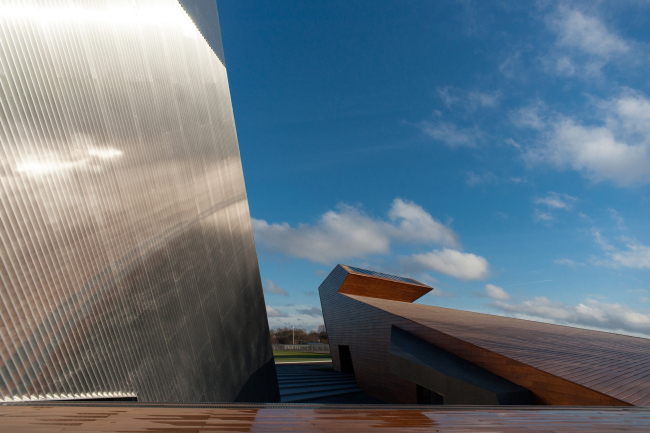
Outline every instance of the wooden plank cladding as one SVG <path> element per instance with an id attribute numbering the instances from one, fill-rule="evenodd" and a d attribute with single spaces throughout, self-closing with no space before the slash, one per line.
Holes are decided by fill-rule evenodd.
<path id="1" fill-rule="evenodd" d="M 340 293 L 372 297 L 403 302 L 413 302 L 432 290 L 432 288 L 409 278 L 414 283 L 411 283 L 405 281 L 386 278 L 391 276 L 386 275 L 386 277 L 375 275 L 362 274 L 344 265 L 339 265 L 349 273 L 339 290 Z"/>
<path id="2" fill-rule="evenodd" d="M 416 383 L 390 371 L 390 344 L 391 328 L 397 327 L 462 359 L 531 391 L 536 404 L 553 405 L 621 406 L 650 406 L 650 340 L 616 334 L 409 303 L 402 300 L 386 299 L 384 287 L 377 289 L 380 296 L 373 296 L 373 285 L 383 286 L 382 280 L 354 273 L 353 282 L 366 277 L 366 283 L 356 283 L 364 290 L 352 295 L 341 290 L 351 276 L 344 266 L 337 266 L 319 288 L 324 318 L 328 331 L 334 367 L 340 369 L 338 349 L 339 345 L 348 345 L 359 387 L 368 393 L 389 403 L 417 403 Z"/>

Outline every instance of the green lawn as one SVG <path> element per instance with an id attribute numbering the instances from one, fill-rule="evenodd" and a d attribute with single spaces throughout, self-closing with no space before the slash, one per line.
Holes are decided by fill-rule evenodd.
<path id="1" fill-rule="evenodd" d="M 309 361 L 318 360 L 330 360 L 332 356 L 328 353 L 305 352 L 293 351 L 278 351 L 274 350 L 273 352 L 276 363 L 289 362 Z"/>

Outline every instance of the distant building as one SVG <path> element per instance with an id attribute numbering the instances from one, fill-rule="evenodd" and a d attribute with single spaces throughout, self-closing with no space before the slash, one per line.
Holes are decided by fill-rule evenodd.
<path id="1" fill-rule="evenodd" d="M 0 249 L 0 397 L 6 401 L 106 398 L 127 398 L 153 402 L 279 401 L 279 394 L 226 73 L 215 0 L 48 0 L 22 1 L 0 0 Z"/>
<path id="2" fill-rule="evenodd" d="M 650 340 L 616 334 L 416 304 L 411 303 L 433 289 L 413 279 L 392 276 L 339 264 L 318 287 L 335 370 L 355 373 L 358 386 L 368 394 L 390 403 L 523 405 L 529 404 L 599 406 L 650 406 Z"/>

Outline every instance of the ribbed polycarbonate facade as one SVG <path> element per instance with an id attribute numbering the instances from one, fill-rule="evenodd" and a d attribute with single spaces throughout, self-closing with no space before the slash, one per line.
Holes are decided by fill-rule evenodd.
<path id="1" fill-rule="evenodd" d="M 274 401 L 278 394 L 264 305 L 214 0 L 87 0 L 0 0 L 0 393 L 4 401 L 133 396 L 140 401 Z"/>

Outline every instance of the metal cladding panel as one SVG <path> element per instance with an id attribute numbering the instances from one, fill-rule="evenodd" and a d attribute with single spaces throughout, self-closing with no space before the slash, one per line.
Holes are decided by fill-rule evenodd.
<path id="1" fill-rule="evenodd" d="M 225 66 L 214 51 L 177 0 L 0 0 L 0 339 L 0 393 L 4 401 L 134 396 L 140 401 L 174 402 L 277 401 L 279 396 Z M 219 34 L 215 5 L 193 1 L 193 14 L 214 12 L 214 34 Z"/>

